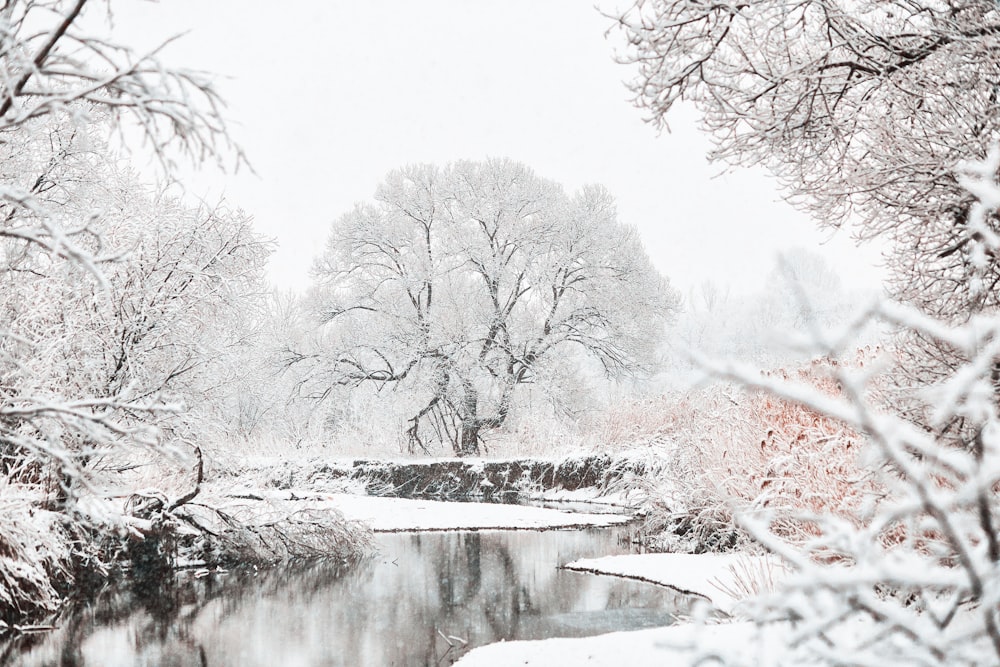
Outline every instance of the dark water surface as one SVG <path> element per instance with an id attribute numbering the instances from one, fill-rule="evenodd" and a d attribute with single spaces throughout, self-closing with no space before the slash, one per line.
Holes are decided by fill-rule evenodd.
<path id="1" fill-rule="evenodd" d="M 687 610 L 688 599 L 663 588 L 644 583 L 561 570 L 556 567 L 578 558 L 631 552 L 628 528 L 563 531 L 505 531 L 379 534 L 379 555 L 345 570 L 330 563 L 258 572 L 212 576 L 162 591 L 112 591 L 63 620 L 57 631 L 19 640 L 0 652 L 0 663 L 36 666 L 223 666 L 450 665 L 471 647 L 501 640 L 581 636 L 670 624 L 672 614 Z"/>

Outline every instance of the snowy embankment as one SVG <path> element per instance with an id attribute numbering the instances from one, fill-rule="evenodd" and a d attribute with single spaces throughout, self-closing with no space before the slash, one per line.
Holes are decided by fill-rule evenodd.
<path id="1" fill-rule="evenodd" d="M 557 458 L 510 458 L 506 459 L 450 458 L 426 459 L 312 459 L 304 461 L 282 461 L 272 458 L 261 458 L 240 462 L 239 466 L 221 472 L 233 480 L 259 479 L 262 487 L 281 489 L 308 489 L 319 492 L 357 491 L 374 496 L 420 497 L 438 499 L 556 498 L 568 500 L 593 499 L 603 495 L 603 503 L 635 501 L 639 498 L 623 498 L 623 492 L 633 487 L 632 481 L 655 473 L 664 461 L 658 451 L 635 450 L 614 454 L 572 454 Z"/>
<path id="2" fill-rule="evenodd" d="M 716 664 L 729 664 L 727 659 L 738 659 L 748 664 L 771 664 L 788 628 L 777 625 L 762 628 L 749 622 L 709 625 L 692 623 L 638 631 L 618 632 L 583 638 L 557 638 L 533 641 L 500 642 L 473 649 L 455 664 L 460 667 L 494 667 L 514 665 L 523 666 L 553 667 L 585 665 L 589 667 L 661 667 L 665 665 Z"/>
<path id="3" fill-rule="evenodd" d="M 468 502 L 464 503 L 388 497 L 376 497 L 337 493 L 331 494 L 290 490 L 282 491 L 232 493 L 235 497 L 285 501 L 296 501 L 312 509 L 336 509 L 348 520 L 364 523 L 375 532 L 453 531 L 466 530 L 541 530 L 612 526 L 628 522 L 632 517 L 615 514 L 598 514 L 580 513 L 528 506 Z"/>

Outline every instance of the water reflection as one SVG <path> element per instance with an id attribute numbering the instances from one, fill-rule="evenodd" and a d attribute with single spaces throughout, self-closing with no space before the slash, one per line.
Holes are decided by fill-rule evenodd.
<path id="1" fill-rule="evenodd" d="M 450 665 L 472 646 L 501 640 L 580 636 L 668 624 L 673 613 L 686 610 L 687 600 L 669 590 L 642 583 L 560 570 L 556 566 L 574 559 L 629 551 L 621 528 L 581 531 L 394 534 L 380 536 L 380 554 L 344 572 L 332 564 L 212 577 L 149 595 L 143 600 L 128 591 L 111 592 L 64 621 L 56 632 L 8 646 L 3 663 L 59 667 L 139 665 L 175 666 L 296 665 Z"/>

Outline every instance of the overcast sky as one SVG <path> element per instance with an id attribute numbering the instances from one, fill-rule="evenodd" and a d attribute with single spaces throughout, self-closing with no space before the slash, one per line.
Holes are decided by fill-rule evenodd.
<path id="1" fill-rule="evenodd" d="M 638 228 L 656 265 L 683 291 L 709 278 L 742 291 L 761 287 L 778 251 L 797 245 L 822 253 L 850 285 L 875 284 L 878 278 L 876 251 L 857 251 L 845 235 L 820 234 L 810 220 L 781 201 L 772 181 L 761 172 L 742 169 L 719 177 L 722 167 L 706 163 L 707 140 L 696 128 L 693 113 L 684 109 L 672 119 L 672 133 L 659 136 L 630 103 L 623 81 L 632 71 L 613 61 L 614 43 L 603 35 L 611 23 L 584 0 L 425 1 L 401 0 L 336 1 L 175 0 L 116 5 L 117 28 L 146 45 L 183 30 L 188 33 L 164 52 L 166 61 L 226 76 L 217 83 L 228 104 L 234 132 L 257 172 L 223 177 L 211 171 L 196 177 L 191 191 L 213 200 L 221 195 L 253 214 L 260 231 L 280 242 L 270 270 L 276 285 L 297 288 L 308 284 L 308 267 L 326 238 L 331 222 L 360 201 L 369 199 L 387 172 L 404 164 L 501 157 L 519 160 L 571 191 L 586 183 L 602 183 L 617 197 L 620 219 Z"/>

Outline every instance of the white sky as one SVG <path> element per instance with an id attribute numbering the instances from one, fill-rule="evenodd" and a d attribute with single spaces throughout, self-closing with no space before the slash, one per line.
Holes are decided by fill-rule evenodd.
<path id="1" fill-rule="evenodd" d="M 229 107 L 234 133 L 257 172 L 226 176 L 206 172 L 195 177 L 192 191 L 209 199 L 226 198 L 254 215 L 258 229 L 280 243 L 271 265 L 271 279 L 281 287 L 303 288 L 308 282 L 308 267 L 326 239 L 330 223 L 359 201 L 370 199 L 386 172 L 405 164 L 505 156 L 521 161 L 572 191 L 584 183 L 602 183 L 617 197 L 620 219 L 637 226 L 656 265 L 683 291 L 709 278 L 741 292 L 761 287 L 778 251 L 798 245 L 822 253 L 850 285 L 873 285 L 878 278 L 876 251 L 859 252 L 843 233 L 828 241 L 809 219 L 782 202 L 772 182 L 761 173 L 743 170 L 717 177 L 722 168 L 706 163 L 707 139 L 698 132 L 688 109 L 671 120 L 673 132 L 659 137 L 630 103 L 623 82 L 631 70 L 613 62 L 613 45 L 603 35 L 611 23 L 584 0 L 509 0 L 491 2 L 462 0 L 365 0 L 357 2 L 226 0 L 173 0 L 162 3 L 121 3 L 115 6 L 117 27 L 145 46 L 186 29 L 190 32 L 164 52 L 168 62 L 224 75 L 218 86 Z"/>

